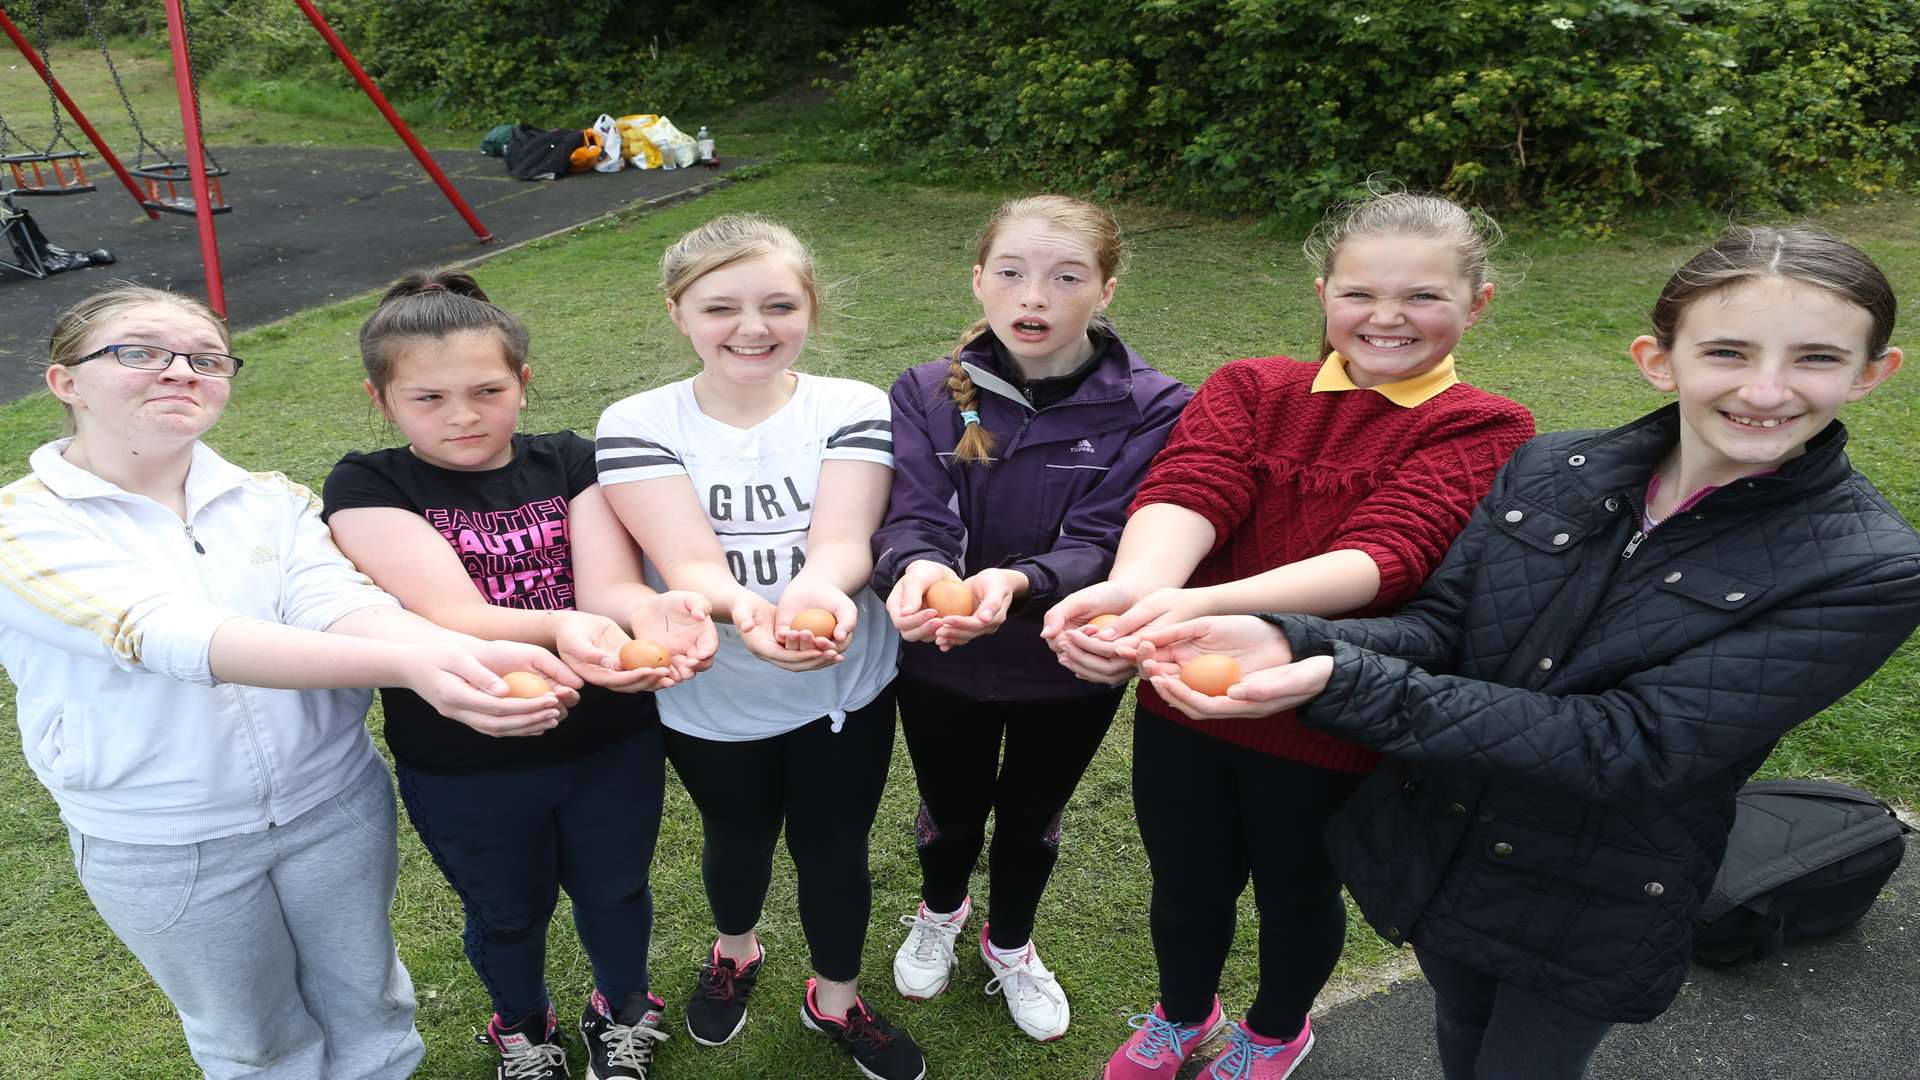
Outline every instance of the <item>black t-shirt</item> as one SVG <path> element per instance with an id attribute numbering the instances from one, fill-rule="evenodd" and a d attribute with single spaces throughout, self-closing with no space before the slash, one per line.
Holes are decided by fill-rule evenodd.
<path id="1" fill-rule="evenodd" d="M 575 608 L 568 521 L 568 502 L 596 480 L 593 444 L 569 431 L 537 436 L 515 435 L 513 461 L 497 470 L 451 471 L 422 461 L 406 447 L 344 456 L 325 481 L 323 519 L 345 508 L 394 507 L 420 514 L 454 547 L 479 592 L 492 604 L 522 609 L 563 610 Z M 588 685 L 579 703 L 556 728 L 535 737 L 493 738 L 439 714 L 408 688 L 382 688 L 386 741 L 398 763 L 423 772 L 454 773 L 555 763 L 597 750 L 658 720 L 651 693 L 620 694 Z"/>

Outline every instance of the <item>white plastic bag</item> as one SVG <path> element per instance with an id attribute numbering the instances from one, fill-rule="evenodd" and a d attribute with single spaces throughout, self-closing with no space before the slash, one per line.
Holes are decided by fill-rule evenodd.
<path id="1" fill-rule="evenodd" d="M 626 163 L 622 153 L 622 139 L 618 125 L 614 118 L 608 114 L 601 114 L 594 123 L 593 129 L 601 138 L 601 151 L 593 166 L 594 171 L 606 173 L 619 171 Z"/>
<path id="2" fill-rule="evenodd" d="M 642 129 L 642 133 L 660 152 L 663 168 L 691 167 L 697 159 L 697 145 L 693 137 L 678 130 L 667 117 L 662 116 Z"/>

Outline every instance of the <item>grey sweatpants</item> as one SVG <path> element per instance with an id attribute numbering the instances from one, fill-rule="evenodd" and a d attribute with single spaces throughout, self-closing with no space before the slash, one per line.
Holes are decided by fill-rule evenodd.
<path id="1" fill-rule="evenodd" d="M 392 784 L 383 763 L 375 761 L 337 796 L 270 830 L 182 845 L 127 844 L 69 832 L 80 881 L 106 923 L 137 957 L 179 1011 L 191 1054 L 210 1080 L 396 1080 L 410 1075 L 425 1053 L 413 1022 L 416 1006 L 411 981 L 397 954 L 390 922 L 397 875 L 396 820 Z"/>

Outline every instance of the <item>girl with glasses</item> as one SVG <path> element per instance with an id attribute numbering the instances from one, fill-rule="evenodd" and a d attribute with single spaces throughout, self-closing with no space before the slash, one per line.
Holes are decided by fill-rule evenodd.
<path id="1" fill-rule="evenodd" d="M 59 805 L 81 883 L 104 920 L 138 958 L 179 1012 L 192 1055 L 207 1077 L 407 1077 L 422 1058 L 411 986 L 388 924 L 397 871 L 393 791 L 364 724 L 371 685 L 406 685 L 461 722 L 495 735 L 533 735 L 553 727 L 577 699 L 578 677 L 543 648 L 456 635 L 408 613 L 354 570 L 328 540 L 313 494 L 277 473 L 254 473 L 228 462 L 200 441 L 222 415 L 238 368 L 225 324 L 201 303 L 159 290 L 122 284 L 88 298 L 59 315 L 50 342 L 46 385 L 65 407 L 72 433 L 33 452 L 30 473 L 0 490 L 0 661 L 14 684 L 25 759 Z M 500 672 L 535 671 L 556 687 L 534 698 L 510 698 Z"/>

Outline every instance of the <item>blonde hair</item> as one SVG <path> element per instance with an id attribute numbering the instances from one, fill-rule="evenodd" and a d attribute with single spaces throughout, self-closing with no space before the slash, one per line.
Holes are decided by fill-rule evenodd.
<path id="1" fill-rule="evenodd" d="M 976 243 L 975 267 L 985 264 L 1000 233 L 1016 222 L 1035 221 L 1082 241 L 1094 255 L 1101 285 L 1123 274 L 1130 258 L 1116 218 L 1105 208 L 1067 196 L 1043 195 L 1005 201 L 991 214 Z M 953 455 L 958 462 L 990 462 L 996 439 L 977 418 L 978 391 L 960 359 L 960 352 L 989 329 L 989 322 L 982 317 L 963 332 L 949 356 L 948 391 L 964 418 L 969 414 Z M 1102 313 L 1095 315 L 1090 325 L 1103 333 L 1113 334 L 1112 322 Z"/>
<path id="2" fill-rule="evenodd" d="M 225 320 L 204 303 L 192 297 L 124 280 L 113 280 L 104 288 L 61 311 L 56 317 L 48 345 L 48 366 L 71 367 L 83 361 L 90 350 L 86 348 L 90 335 L 99 325 L 130 309 L 155 304 L 169 304 L 205 321 L 216 331 L 224 349 L 231 350 L 231 332 Z M 71 435 L 75 429 L 74 411 L 70 405 L 63 402 L 66 432 Z"/>
<path id="3" fill-rule="evenodd" d="M 817 326 L 821 307 L 821 291 L 812 254 L 790 229 L 758 213 L 732 213 L 719 216 L 680 238 L 661 255 L 661 292 L 675 304 L 693 283 L 704 276 L 737 263 L 776 256 L 789 260 L 807 299 L 809 328 Z"/>
<path id="4" fill-rule="evenodd" d="M 1420 236 L 1452 245 L 1459 270 L 1475 293 L 1498 276 L 1492 256 L 1504 240 L 1504 232 L 1490 216 L 1476 208 L 1466 208 L 1438 195 L 1414 193 L 1370 182 L 1366 197 L 1335 206 L 1304 242 L 1303 250 L 1318 277 L 1330 277 L 1340 250 L 1350 239 L 1386 236 Z M 1323 320 L 1320 359 L 1325 360 L 1333 351 Z"/>

